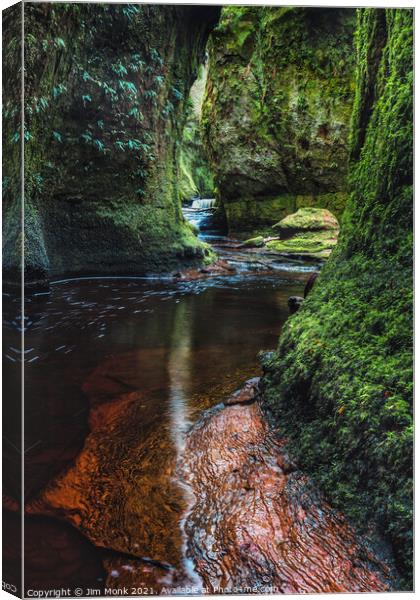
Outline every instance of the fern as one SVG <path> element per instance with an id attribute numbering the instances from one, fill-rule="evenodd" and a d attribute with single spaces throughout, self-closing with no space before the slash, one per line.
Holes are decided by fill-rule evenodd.
<path id="1" fill-rule="evenodd" d="M 58 48 L 65 48 L 66 46 L 65 41 L 60 37 L 58 37 L 54 39 L 54 45 Z"/>
<path id="2" fill-rule="evenodd" d="M 119 88 L 123 90 L 128 92 L 130 95 L 134 95 L 138 92 L 137 88 L 134 83 L 124 80 L 119 80 L 118 83 Z"/>
<path id="3" fill-rule="evenodd" d="M 128 73 L 128 71 L 125 66 L 120 63 L 111 66 L 111 68 L 116 74 L 120 76 L 123 75 L 127 75 Z"/>
<path id="4" fill-rule="evenodd" d="M 93 144 L 100 152 L 104 153 L 105 151 L 105 147 L 104 143 L 100 140 L 99 139 L 95 139 L 93 140 Z"/>
<path id="5" fill-rule="evenodd" d="M 67 88 L 64 84 L 60 84 L 54 87 L 53 86 L 52 92 L 53 98 L 57 98 L 58 97 L 67 90 Z"/>

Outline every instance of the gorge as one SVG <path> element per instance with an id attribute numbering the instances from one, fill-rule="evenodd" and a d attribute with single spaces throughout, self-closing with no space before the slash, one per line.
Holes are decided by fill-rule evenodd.
<path id="1" fill-rule="evenodd" d="M 3 272 L 5 293 L 6 435 L 5 523 L 16 534 L 18 510 L 25 508 L 26 585 L 39 589 L 64 585 L 110 589 L 144 589 L 153 594 L 196 593 L 290 593 L 412 590 L 412 10 L 376 9 L 109 4 L 27 3 L 25 7 L 25 130 L 20 131 L 17 97 L 5 91 Z M 25 381 L 25 507 L 21 507 L 14 452 L 19 434 L 18 402 L 21 268 L 19 140 L 25 139 L 24 243 L 25 313 L 23 317 Z M 4 15 L 5 80 L 12 84 L 19 66 L 18 17 L 13 11 Z M 319 276 L 294 315 L 289 315 L 288 298 L 303 297 L 306 282 L 313 272 Z M 7 548 L 7 572 L 17 577 L 19 549 Z M 46 541 L 40 549 L 35 541 L 41 527 Z"/>

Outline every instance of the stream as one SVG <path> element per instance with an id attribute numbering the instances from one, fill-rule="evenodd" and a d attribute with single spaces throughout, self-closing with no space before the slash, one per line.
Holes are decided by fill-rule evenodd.
<path id="1" fill-rule="evenodd" d="M 213 243 L 222 257 L 237 268 L 231 274 L 192 281 L 157 278 L 96 278 L 59 281 L 52 285 L 50 294 L 27 296 L 25 342 L 25 489 L 27 520 L 25 531 L 27 586 L 38 589 L 71 585 L 86 589 L 129 589 L 132 595 L 240 591 L 255 583 L 255 591 L 363 591 L 388 589 L 389 570 L 358 540 L 342 519 L 314 492 L 308 492 L 308 480 L 281 468 L 283 451 L 268 429 L 255 404 L 221 410 L 221 403 L 251 377 L 260 374 L 258 351 L 275 348 L 281 328 L 288 315 L 287 300 L 290 295 L 302 295 L 304 284 L 315 266 L 249 254 L 245 256 L 217 232 L 200 234 Z M 16 347 L 16 301 L 6 296 L 5 358 L 11 370 L 19 368 Z M 16 502 L 13 497 L 13 475 L 6 476 L 6 527 L 16 527 Z M 258 501 L 244 502 L 243 465 L 247 470 L 245 490 L 256 489 L 250 481 L 265 474 Z M 235 531 L 242 535 L 251 514 L 257 515 L 255 528 L 235 551 Z M 276 556 L 292 524 L 293 557 Z M 263 532 L 268 513 L 276 512 L 277 533 Z M 188 208 L 185 215 L 197 224 L 210 213 Z M 265 549 L 255 549 L 255 532 L 272 539 Z M 308 578 L 308 560 L 324 565 Z M 270 494 L 282 488 L 283 509 Z M 242 437 L 226 442 L 239 424 Z M 227 462 L 226 449 L 234 447 L 235 461 Z M 250 469 L 249 451 L 254 465 L 264 465 L 253 474 Z M 272 571 L 277 560 L 290 566 Z M 282 523 L 286 498 L 291 509 Z M 336 551 L 327 550 L 338 535 Z M 250 555 L 256 560 L 247 567 Z"/>

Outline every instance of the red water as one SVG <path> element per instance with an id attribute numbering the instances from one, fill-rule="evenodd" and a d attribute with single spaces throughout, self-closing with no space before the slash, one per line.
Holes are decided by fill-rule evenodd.
<path id="1" fill-rule="evenodd" d="M 246 582 L 241 570 L 213 578 L 210 567 L 214 558 L 204 567 L 200 552 L 207 552 L 209 541 L 206 533 L 201 551 L 195 538 L 209 527 L 190 514 L 196 493 L 209 499 L 203 514 L 210 515 L 215 508 L 228 519 L 231 504 L 221 488 L 220 498 L 211 488 L 194 489 L 180 469 L 183 463 L 202 468 L 206 453 L 190 453 L 196 437 L 187 435 L 190 427 L 201 418 L 202 411 L 219 403 L 249 377 L 258 373 L 258 351 L 275 348 L 281 326 L 287 316 L 287 297 L 301 294 L 309 271 L 278 270 L 271 276 L 234 275 L 195 281 L 95 280 L 69 281 L 53 285 L 51 296 L 28 297 L 25 364 L 25 490 L 27 517 L 25 528 L 27 588 L 42 589 L 65 587 L 100 590 L 127 587 L 132 594 L 169 593 L 175 588 L 189 592 L 208 584 Z M 16 514 L 19 484 L 14 461 L 20 423 L 15 402 L 6 402 L 5 479 L 6 527 L 17 532 Z M 10 297 L 6 313 L 5 352 L 7 365 L 6 394 L 21 370 L 16 354 L 15 305 Z M 352 561 L 344 526 L 332 530 L 328 547 L 335 547 L 336 561 Z M 294 585 L 304 592 L 308 587 L 300 573 L 306 568 L 308 545 L 303 545 L 289 568 L 297 571 Z M 358 577 L 357 585 L 378 589 L 380 578 Z M 19 569 L 18 548 L 10 548 L 7 561 Z M 272 486 L 285 487 L 282 478 L 271 474 Z M 271 569 L 263 576 L 277 582 Z M 351 580 L 347 576 L 339 585 L 344 586 Z M 264 478 L 264 467 L 258 477 Z"/>

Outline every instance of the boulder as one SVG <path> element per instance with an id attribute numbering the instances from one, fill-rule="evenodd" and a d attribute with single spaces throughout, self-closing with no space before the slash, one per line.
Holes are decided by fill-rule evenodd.
<path id="1" fill-rule="evenodd" d="M 305 207 L 292 214 L 287 216 L 273 226 L 276 231 L 288 233 L 295 230 L 326 231 L 332 230 L 338 231 L 339 227 L 339 223 L 333 214 L 325 208 Z"/>
<path id="2" fill-rule="evenodd" d="M 298 232 L 288 239 L 284 240 L 274 240 L 267 243 L 267 248 L 279 253 L 297 257 L 304 257 L 324 259 L 328 257 L 337 242 L 338 231 L 308 231 L 303 233 Z"/>
<path id="3" fill-rule="evenodd" d="M 299 296 L 292 296 L 288 298 L 288 306 L 290 314 L 293 314 L 298 311 L 300 307 L 304 300 L 304 298 Z"/>
<path id="4" fill-rule="evenodd" d="M 226 406 L 230 405 L 239 404 L 245 404 L 253 402 L 257 399 L 260 393 L 259 385 L 260 381 L 260 377 L 255 377 L 246 381 L 242 388 L 236 391 L 226 400 L 223 402 Z"/>
<path id="5" fill-rule="evenodd" d="M 279 235 L 280 239 L 275 239 L 270 241 L 266 244 L 268 248 L 277 252 L 297 256 L 316 258 L 321 259 L 328 258 L 337 241 L 339 230 L 339 225 L 337 220 L 332 213 L 325 209 L 310 207 L 300 209 L 296 212 L 287 216 L 275 225 L 273 227 Z"/>

